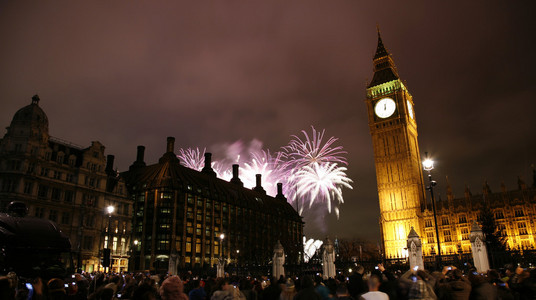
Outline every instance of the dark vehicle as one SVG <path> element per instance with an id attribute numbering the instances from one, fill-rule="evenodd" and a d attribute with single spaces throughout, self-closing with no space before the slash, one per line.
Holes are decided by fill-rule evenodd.
<path id="1" fill-rule="evenodd" d="M 5 274 L 13 270 L 17 275 L 28 278 L 38 277 L 45 278 L 54 278 L 52 277 L 65 278 L 74 272 L 71 251 L 71 244 L 68 237 L 60 230 L 56 224 L 48 220 L 27 216 L 27 209 L 24 203 L 14 201 L 9 204 L 8 209 L 8 213 L 0 213 L 0 274 Z"/>

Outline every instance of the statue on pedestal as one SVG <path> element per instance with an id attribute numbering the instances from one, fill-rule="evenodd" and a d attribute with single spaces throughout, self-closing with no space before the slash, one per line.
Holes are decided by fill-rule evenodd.
<path id="1" fill-rule="evenodd" d="M 336 274 L 335 266 L 334 261 L 335 263 L 335 251 L 334 246 L 330 239 L 328 238 L 327 237 L 323 245 L 323 250 L 324 248 L 323 255 L 322 263 L 323 267 L 323 275 L 324 279 L 333 278 L 335 278 Z"/>
<path id="2" fill-rule="evenodd" d="M 285 254 L 284 249 L 279 240 L 278 240 L 276 245 L 274 249 L 273 259 L 272 274 L 275 279 L 279 279 L 281 275 L 285 276 L 284 266 L 285 260 Z"/>

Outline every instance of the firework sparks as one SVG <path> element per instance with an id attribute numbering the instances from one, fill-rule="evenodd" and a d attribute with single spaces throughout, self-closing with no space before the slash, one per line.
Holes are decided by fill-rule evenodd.
<path id="1" fill-rule="evenodd" d="M 342 186 L 351 189 L 353 187 L 349 184 L 353 181 L 347 177 L 345 172 L 347 168 L 343 167 L 339 167 L 334 163 L 326 163 L 320 164 L 316 162 L 311 165 L 304 166 L 296 174 L 297 179 L 296 182 L 298 196 L 309 198 L 309 207 L 311 207 L 316 200 L 326 202 L 328 208 L 328 212 L 331 213 L 332 207 L 332 201 L 336 201 L 336 204 L 343 203 Z M 338 208 L 335 212 L 338 218 Z"/>
<path id="2" fill-rule="evenodd" d="M 310 260 L 321 247 L 323 245 L 323 241 L 311 239 L 307 240 L 305 236 L 303 237 L 304 255 L 304 261 L 307 262 Z"/>
<path id="3" fill-rule="evenodd" d="M 281 152 L 270 153 L 270 150 L 262 150 L 262 142 L 254 140 L 248 145 L 239 141 L 232 144 L 224 144 L 225 156 L 221 161 L 212 161 L 212 166 L 218 177 L 228 181 L 232 178 L 231 164 L 237 163 L 242 165 L 240 177 L 245 187 L 252 188 L 256 185 L 256 174 L 262 174 L 264 189 L 271 195 L 275 195 L 278 181 L 283 183 L 283 192 L 291 204 L 297 204 L 298 214 L 302 214 L 305 208 L 311 208 L 314 203 L 325 203 L 329 213 L 333 212 L 339 217 L 339 204 L 344 202 L 342 194 L 342 188 L 351 188 L 352 180 L 347 177 L 345 167 L 339 167 L 339 164 L 348 165 L 345 156 L 346 153 L 341 146 L 334 146 L 337 138 L 331 137 L 323 144 L 325 131 L 318 131 L 312 126 L 312 136 L 303 130 L 304 139 L 294 135 L 288 145 L 283 147 Z M 178 157 L 184 166 L 200 171 L 204 166 L 204 158 L 205 150 L 189 148 L 185 150 L 180 149 Z"/>
<path id="4" fill-rule="evenodd" d="M 179 158 L 181 164 L 186 167 L 199 171 L 201 171 L 204 166 L 204 157 L 206 149 L 206 148 L 201 152 L 198 148 L 194 149 L 190 148 L 185 149 L 187 150 L 181 149 L 179 149 L 179 155 L 176 156 Z"/>
<path id="5" fill-rule="evenodd" d="M 251 153 L 251 162 L 244 164 L 243 172 L 244 186 L 252 188 L 256 185 L 256 174 L 262 174 L 263 186 L 268 194 L 275 195 L 277 188 L 277 183 L 285 180 L 287 176 L 282 169 L 284 163 L 281 159 L 281 153 L 276 153 L 272 156 L 269 150 L 266 151 L 262 150 L 257 152 Z"/>
<path id="6" fill-rule="evenodd" d="M 319 132 L 312 126 L 312 134 L 310 137 L 305 130 L 301 130 L 305 138 L 303 139 L 293 134 L 292 139 L 287 146 L 282 147 L 290 167 L 296 169 L 316 163 L 341 163 L 347 165 L 346 157 L 342 156 L 348 153 L 344 151 L 342 146 L 332 147 L 332 146 L 338 139 L 334 137 L 330 137 L 325 144 L 322 144 L 325 131 Z"/>

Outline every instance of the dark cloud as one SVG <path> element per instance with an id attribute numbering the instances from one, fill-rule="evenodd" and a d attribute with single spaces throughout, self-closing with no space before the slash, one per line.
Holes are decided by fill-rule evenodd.
<path id="1" fill-rule="evenodd" d="M 147 146 L 147 162 L 154 162 L 164 151 L 166 136 L 175 136 L 179 147 L 196 146 L 219 149 L 222 144 L 257 139 L 273 151 L 288 142 L 290 136 L 312 125 L 337 137 L 348 152 L 348 174 L 354 181 L 354 190 L 346 191 L 339 221 L 332 215 L 324 218 L 330 230 L 310 229 L 319 237 L 325 234 L 378 239 L 378 207 L 373 155 L 364 100 L 366 83 L 372 76 L 372 58 L 376 45 L 376 23 L 380 24 L 384 42 L 414 97 L 421 151 L 429 151 L 438 161 L 434 175 L 439 182 L 438 191 L 444 193 L 446 174 L 459 197 L 467 183 L 476 194 L 486 179 L 496 191 L 503 180 L 509 188 L 515 188 L 518 174 L 532 184 L 530 164 L 535 163 L 534 86 L 536 64 L 531 51 L 536 47 L 533 32 L 532 3 L 475 1 L 455 3 L 384 1 L 271 1 L 259 2 L 229 1 L 200 3 L 187 1 L 163 3 L 89 2 L 5 2 L 0 3 L 0 108 L 0 119 L 6 127 L 16 110 L 27 104 L 34 93 L 41 94 L 41 105 L 49 116 L 51 134 L 86 146 L 93 140 L 100 140 L 115 157 L 119 168 L 124 171 L 135 158 L 136 144 Z M 307 221 L 320 222 L 317 215 Z"/>

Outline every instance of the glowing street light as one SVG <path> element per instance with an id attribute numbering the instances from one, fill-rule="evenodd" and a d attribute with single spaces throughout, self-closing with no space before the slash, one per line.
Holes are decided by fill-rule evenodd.
<path id="1" fill-rule="evenodd" d="M 103 264 L 108 270 L 109 272 L 111 269 L 111 261 L 112 263 L 111 256 L 111 249 L 110 244 L 112 239 L 111 234 L 111 223 L 112 215 L 115 210 L 115 206 L 110 205 L 106 207 L 106 212 L 108 213 L 109 219 L 107 230 L 107 244 L 103 251 Z"/>
<path id="2" fill-rule="evenodd" d="M 225 236 L 222 232 L 219 237 L 220 237 L 220 256 L 223 260 L 223 241 L 225 237 Z"/>
<path id="3" fill-rule="evenodd" d="M 434 161 L 428 157 L 423 161 L 423 166 L 424 170 L 430 172 L 434 167 Z M 426 154 L 427 156 L 427 151 Z"/>
<path id="4" fill-rule="evenodd" d="M 435 227 L 437 242 L 438 253 L 437 258 L 437 264 L 438 270 L 441 266 L 441 249 L 439 236 L 439 232 L 437 220 L 437 215 L 436 211 L 434 195 L 433 191 L 433 187 L 437 184 L 436 181 L 432 180 L 431 172 L 434 168 L 434 161 L 429 157 L 427 152 L 425 152 L 426 159 L 422 163 L 424 170 L 428 172 L 429 184 L 426 189 L 430 191 L 433 212 Z"/>

